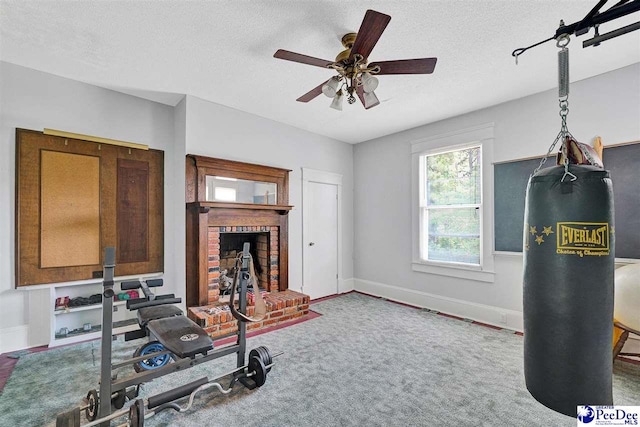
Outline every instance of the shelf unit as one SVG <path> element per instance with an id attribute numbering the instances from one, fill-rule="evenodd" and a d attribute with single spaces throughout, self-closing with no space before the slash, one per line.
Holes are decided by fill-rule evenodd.
<path id="1" fill-rule="evenodd" d="M 49 285 L 50 295 L 49 309 L 50 313 L 50 334 L 49 347 L 54 347 L 94 339 L 101 337 L 102 304 L 95 304 L 68 308 L 63 310 L 55 310 L 55 302 L 58 297 L 86 297 L 102 292 L 102 279 L 95 279 L 82 281 L 61 283 Z M 121 334 L 138 328 L 135 313 L 126 309 L 126 301 L 115 301 L 113 307 L 113 335 Z M 163 273 L 152 273 L 143 275 L 116 277 L 114 289 L 116 294 L 120 292 L 120 283 L 124 281 L 137 280 L 142 280 L 161 277 Z M 66 336 L 59 335 L 59 331 L 66 326 L 68 332 Z M 85 323 L 91 325 L 90 330 L 84 330 Z"/>

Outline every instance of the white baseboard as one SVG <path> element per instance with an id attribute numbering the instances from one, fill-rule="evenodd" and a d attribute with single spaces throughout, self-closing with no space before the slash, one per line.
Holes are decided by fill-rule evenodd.
<path id="1" fill-rule="evenodd" d="M 0 329 L 0 354 L 24 349 L 29 347 L 29 325 L 21 325 L 18 326 Z"/>
<path id="2" fill-rule="evenodd" d="M 431 309 L 503 328 L 518 331 L 523 331 L 523 316 L 522 312 L 486 305 L 471 302 L 399 287 L 361 279 L 355 278 L 354 283 L 355 290 L 361 292 L 420 307 Z"/>
<path id="3" fill-rule="evenodd" d="M 349 278 L 347 279 L 339 279 L 338 284 L 338 293 L 340 294 L 350 292 L 354 290 L 355 289 L 354 278 Z"/>

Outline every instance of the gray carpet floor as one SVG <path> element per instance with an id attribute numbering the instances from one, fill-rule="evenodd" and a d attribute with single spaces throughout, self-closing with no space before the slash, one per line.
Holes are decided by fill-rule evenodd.
<path id="1" fill-rule="evenodd" d="M 212 389 L 199 396 L 193 409 L 183 414 L 167 411 L 145 421 L 146 426 L 520 426 L 576 426 L 576 420 L 554 412 L 535 401 L 526 390 L 523 376 L 522 337 L 418 310 L 366 296 L 352 293 L 312 305 L 312 309 L 324 316 L 248 339 L 248 348 L 265 345 L 273 352 L 284 351 L 262 388 L 249 391 L 238 385 L 230 395 L 224 396 Z M 0 426 L 55 426 L 55 416 L 79 403 L 88 390 L 98 385 L 99 359 L 93 363 L 92 352 L 99 356 L 99 342 L 90 342 L 21 357 L 0 398 Z M 148 396 L 205 376 L 213 377 L 233 369 L 236 358 L 231 355 L 188 370 L 163 377 L 145 385 L 142 394 Z M 640 405 L 640 366 L 616 361 L 614 365 L 614 402 L 618 405 Z M 140 342 L 126 343 L 119 341 L 114 345 L 114 360 L 129 357 Z M 121 371 L 121 378 L 129 371 Z"/>

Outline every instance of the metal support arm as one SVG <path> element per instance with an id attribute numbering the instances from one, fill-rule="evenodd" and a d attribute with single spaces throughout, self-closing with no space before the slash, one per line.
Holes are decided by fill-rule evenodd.
<path id="1" fill-rule="evenodd" d="M 623 27 L 601 36 L 597 33 L 597 27 L 601 24 L 606 23 L 630 14 L 640 11 L 640 0 L 622 0 L 607 10 L 601 13 L 599 11 L 608 0 L 600 0 L 589 12 L 583 19 L 572 24 L 566 25 L 561 21 L 560 25 L 553 36 L 524 48 L 515 49 L 512 54 L 516 59 L 526 51 L 534 47 L 551 40 L 556 39 L 564 35 L 574 35 L 579 36 L 588 32 L 591 27 L 596 27 L 596 33 L 593 38 L 583 42 L 583 47 L 593 46 L 597 46 L 603 41 L 622 35 L 640 28 L 640 22 Z"/>

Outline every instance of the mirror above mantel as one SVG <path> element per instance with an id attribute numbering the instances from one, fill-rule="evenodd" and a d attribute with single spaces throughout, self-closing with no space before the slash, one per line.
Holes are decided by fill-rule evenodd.
<path id="1" fill-rule="evenodd" d="M 205 184 L 206 186 L 206 201 L 211 202 L 220 202 L 243 203 L 266 205 L 275 205 L 277 200 L 277 184 L 274 182 L 268 182 L 236 178 L 232 177 L 207 175 Z"/>
<path id="2" fill-rule="evenodd" d="M 222 236 L 230 233 L 239 234 L 239 240 L 252 240 L 257 235 L 265 236 L 260 249 L 269 261 L 269 291 L 276 292 L 288 289 L 288 214 L 292 207 L 288 204 L 289 182 L 289 170 L 275 167 L 192 155 L 186 155 L 186 196 L 187 222 L 186 226 L 187 250 L 187 303 L 189 307 L 215 304 L 219 296 L 220 277 L 223 273 L 220 266 Z"/>

